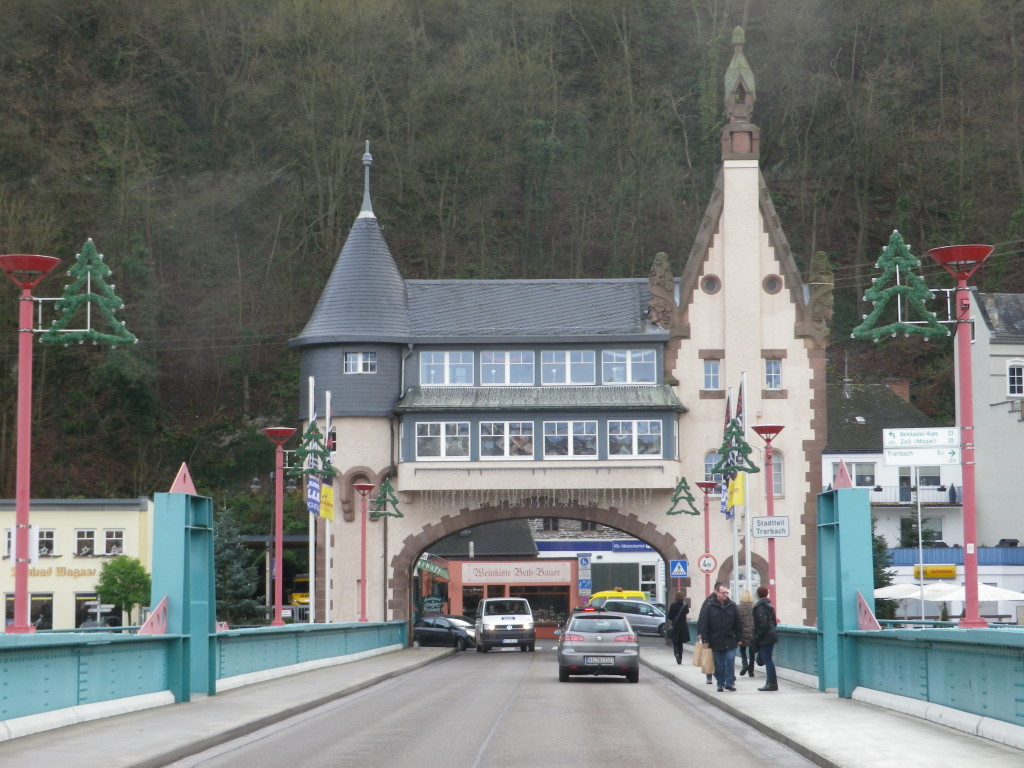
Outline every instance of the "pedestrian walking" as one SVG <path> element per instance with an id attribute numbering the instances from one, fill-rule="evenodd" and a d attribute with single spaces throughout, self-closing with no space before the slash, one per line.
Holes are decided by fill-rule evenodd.
<path id="1" fill-rule="evenodd" d="M 743 588 L 738 605 L 743 630 L 738 648 L 742 663 L 739 676 L 748 675 L 754 677 L 756 647 L 752 642 L 753 632 L 753 599 L 748 589 Z"/>
<path id="2" fill-rule="evenodd" d="M 770 600 L 768 587 L 760 586 L 757 590 L 758 599 L 753 608 L 753 641 L 757 647 L 757 651 L 765 667 L 766 683 L 759 691 L 778 691 L 778 687 L 775 666 L 773 660 L 773 651 L 778 639 L 776 627 L 777 621 L 775 610 Z"/>
<path id="3" fill-rule="evenodd" d="M 718 685 L 718 691 L 735 691 L 735 663 L 736 649 L 742 634 L 742 625 L 737 605 L 730 599 L 729 590 L 725 585 L 720 585 L 716 590 L 714 599 L 708 602 L 704 607 L 699 625 L 699 632 L 704 643 L 712 649 L 715 663 L 714 675 Z"/>
<path id="4" fill-rule="evenodd" d="M 716 581 L 714 584 L 712 592 L 708 594 L 701 606 L 698 616 L 698 629 L 697 642 L 706 645 L 703 640 L 699 632 L 700 625 L 704 621 L 708 605 L 715 599 L 715 595 L 718 589 L 722 584 Z M 706 674 L 706 684 L 713 684 L 713 674 Z"/>
<path id="5" fill-rule="evenodd" d="M 690 641 L 690 637 L 686 619 L 689 611 L 689 607 L 682 592 L 677 592 L 675 599 L 668 609 L 667 616 L 670 622 L 669 636 L 671 640 L 674 654 L 677 664 L 681 664 L 683 644 Z"/>

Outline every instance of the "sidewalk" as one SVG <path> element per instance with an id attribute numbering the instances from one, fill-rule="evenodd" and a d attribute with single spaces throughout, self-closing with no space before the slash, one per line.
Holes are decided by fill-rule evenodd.
<path id="1" fill-rule="evenodd" d="M 779 692 L 758 692 L 765 683 L 763 667 L 758 667 L 754 677 L 737 678 L 737 691 L 718 693 L 716 685 L 706 685 L 704 674 L 691 664 L 691 653 L 685 652 L 682 665 L 677 665 L 669 648 L 643 649 L 642 662 L 649 671 L 659 673 L 819 765 L 829 768 L 906 768 L 915 764 L 936 768 L 1000 768 L 1024 765 L 1024 727 L 973 717 L 907 699 L 865 692 L 865 701 L 846 699 L 818 691 L 816 678 L 779 669 Z M 1014 747 L 956 729 L 955 725 L 973 729 L 981 719 L 981 727 Z M 924 718 L 946 717 L 953 727 Z M 903 712 L 883 707 L 899 705 Z"/>

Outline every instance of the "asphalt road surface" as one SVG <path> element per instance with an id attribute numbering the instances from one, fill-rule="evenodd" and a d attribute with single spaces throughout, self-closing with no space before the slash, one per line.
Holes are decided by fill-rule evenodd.
<path id="1" fill-rule="evenodd" d="M 639 684 L 630 684 L 621 678 L 574 678 L 570 683 L 558 683 L 553 641 L 541 641 L 535 654 L 510 650 L 460 654 L 174 764 L 180 768 L 340 768 L 344 767 L 421 768 L 514 768 L 577 765 L 590 768 L 728 765 L 732 768 L 804 768 L 813 764 L 642 666 Z M 669 653 L 658 640 L 646 652 Z"/>

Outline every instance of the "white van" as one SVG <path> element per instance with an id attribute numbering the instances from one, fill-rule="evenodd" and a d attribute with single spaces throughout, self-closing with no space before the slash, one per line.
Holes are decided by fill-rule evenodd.
<path id="1" fill-rule="evenodd" d="M 509 597 L 507 598 L 487 598 L 480 601 L 477 608 L 475 628 L 475 647 L 477 652 L 483 653 L 488 651 L 493 647 L 518 647 L 523 652 L 535 650 L 535 632 L 533 614 L 528 601 L 524 598 Z"/>

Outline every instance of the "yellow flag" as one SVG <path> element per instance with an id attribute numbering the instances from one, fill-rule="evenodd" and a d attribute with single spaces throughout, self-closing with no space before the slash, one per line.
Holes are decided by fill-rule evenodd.
<path id="1" fill-rule="evenodd" d="M 333 521 L 334 517 L 334 500 L 333 477 L 328 475 L 323 478 L 320 490 L 320 506 L 319 517 Z"/>
<path id="2" fill-rule="evenodd" d="M 737 506 L 741 506 L 745 505 L 745 472 L 736 472 L 735 477 L 729 482 L 728 489 L 728 508 L 732 509 Z"/>

